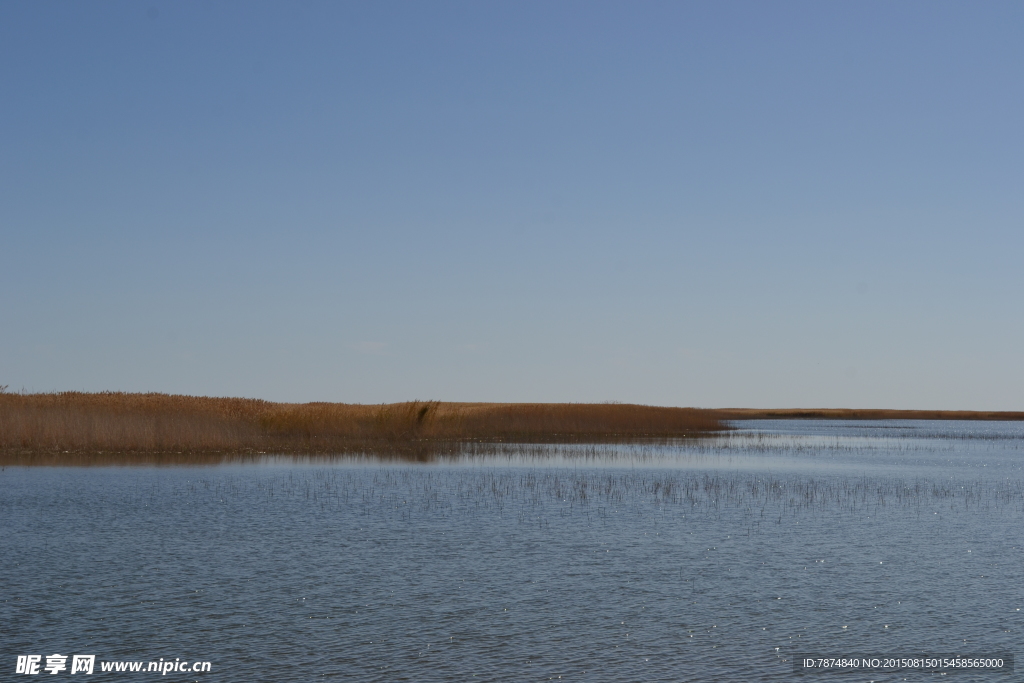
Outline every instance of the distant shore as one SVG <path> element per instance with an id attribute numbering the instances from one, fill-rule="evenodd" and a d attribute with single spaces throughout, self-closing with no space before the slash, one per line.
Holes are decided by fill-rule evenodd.
<path id="1" fill-rule="evenodd" d="M 996 421 L 1024 421 L 1024 411 L 978 411 L 956 410 L 909 410 L 887 409 L 716 409 L 715 414 L 723 420 L 776 419 L 890 420 L 973 420 Z"/>
<path id="2" fill-rule="evenodd" d="M 470 444 L 608 443 L 697 438 L 730 429 L 727 421 L 746 419 L 829 419 L 1024 420 L 1024 412 L 836 409 L 710 409 L 665 407 L 611 403 L 465 403 L 425 401 L 373 405 L 332 403 L 277 403 L 254 399 L 201 397 L 152 393 L 66 392 L 39 394 L 0 393 L 0 465 L 212 462 L 225 457 L 263 457 L 268 454 L 291 455 L 362 454 L 412 460 L 432 460 L 439 454 L 459 452 Z"/>

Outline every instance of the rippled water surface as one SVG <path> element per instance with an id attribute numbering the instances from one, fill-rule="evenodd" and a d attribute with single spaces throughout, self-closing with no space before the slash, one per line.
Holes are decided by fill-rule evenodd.
<path id="1" fill-rule="evenodd" d="M 428 465 L 271 460 L 265 464 L 193 468 L 8 468 L 0 472 L 0 680 L 14 679 L 16 654 L 96 654 L 98 660 L 209 660 L 211 673 L 161 675 L 162 680 L 277 681 L 334 678 L 371 681 L 412 680 L 744 681 L 835 678 L 829 673 L 794 674 L 795 654 L 1024 653 L 1024 423 L 803 421 L 740 421 L 732 433 L 696 444 L 523 448 Z M 939 674 L 857 674 L 842 680 L 938 680 Z M 152 679 L 156 673 L 99 673 L 100 679 Z M 993 680 L 993 676 L 958 671 L 956 681 Z M 1024 680 L 1019 669 L 997 680 Z"/>

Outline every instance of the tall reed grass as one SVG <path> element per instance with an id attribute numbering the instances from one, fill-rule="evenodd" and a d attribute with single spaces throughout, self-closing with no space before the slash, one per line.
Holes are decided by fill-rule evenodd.
<path id="1" fill-rule="evenodd" d="M 563 443 L 568 442 L 606 442 L 699 436 L 725 428 L 715 411 L 622 404 L 526 404 L 415 402 L 375 405 L 327 403 L 290 404 L 238 398 L 214 398 L 150 393 L 146 394 L 65 392 L 44 394 L 0 394 L 0 462 L 8 464 L 52 463 L 94 455 L 100 460 L 188 461 L 218 454 L 264 454 L 386 453 L 420 460 L 459 444 L 474 442 Z"/>

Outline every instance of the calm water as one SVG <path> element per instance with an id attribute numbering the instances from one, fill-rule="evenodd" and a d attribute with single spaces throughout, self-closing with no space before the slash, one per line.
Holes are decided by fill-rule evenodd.
<path id="1" fill-rule="evenodd" d="M 529 448 L 435 465 L 269 461 L 264 465 L 188 468 L 4 469 L 0 476 L 0 678 L 13 681 L 17 654 L 96 654 L 98 660 L 208 660 L 211 673 L 160 675 L 161 680 L 272 681 L 321 679 L 441 681 L 729 681 L 834 679 L 835 673 L 793 674 L 796 654 L 1024 653 L 1024 423 L 749 421 L 727 436 L 684 446 Z M 938 673 L 841 674 L 848 681 L 940 679 Z M 1023 663 L 1013 675 L 950 673 L 957 680 L 1024 680 Z M 153 679 L 154 673 L 99 673 L 101 679 Z"/>

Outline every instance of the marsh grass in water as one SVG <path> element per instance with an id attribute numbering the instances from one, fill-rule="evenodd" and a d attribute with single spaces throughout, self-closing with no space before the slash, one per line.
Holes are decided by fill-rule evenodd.
<path id="1" fill-rule="evenodd" d="M 386 467 L 378 469 L 346 468 L 291 470 L 285 475 L 201 478 L 190 482 L 174 495 L 186 503 L 190 496 L 211 496 L 225 502 L 262 500 L 266 503 L 292 503 L 310 506 L 327 513 L 357 509 L 364 515 L 390 516 L 396 514 L 407 521 L 417 514 L 455 518 L 480 514 L 512 514 L 522 520 L 537 519 L 536 515 L 582 516 L 595 523 L 608 512 L 678 512 L 713 517 L 729 511 L 738 512 L 753 525 L 822 511 L 873 515 L 885 510 L 916 512 L 939 510 L 952 513 L 988 510 L 1024 514 L 1024 480 L 984 481 L 964 478 L 914 479 L 892 476 L 782 476 L 760 473 L 718 473 L 675 471 L 612 471 L 600 469 L 448 468 L 429 470 Z"/>

